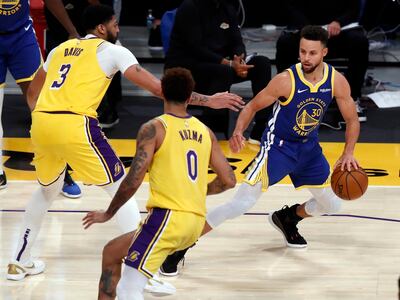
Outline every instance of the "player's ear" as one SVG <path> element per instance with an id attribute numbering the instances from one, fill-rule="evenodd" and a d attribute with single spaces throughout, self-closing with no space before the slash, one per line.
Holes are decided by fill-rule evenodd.
<path id="1" fill-rule="evenodd" d="M 323 49 L 323 57 L 325 57 L 328 53 L 328 48 L 326 47 L 324 48 Z"/>
<path id="2" fill-rule="evenodd" d="M 104 24 L 100 24 L 96 26 L 97 31 L 102 34 L 105 34 L 106 30 L 106 28 Z"/>

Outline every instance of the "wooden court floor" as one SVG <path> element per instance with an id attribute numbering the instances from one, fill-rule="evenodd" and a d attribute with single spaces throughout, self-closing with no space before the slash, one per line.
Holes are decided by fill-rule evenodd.
<path id="1" fill-rule="evenodd" d="M 185 264 L 178 277 L 165 279 L 176 286 L 177 293 L 164 299 L 340 299 L 398 299 L 397 280 L 400 274 L 400 191 L 399 176 L 400 152 L 399 145 L 381 144 L 377 145 L 360 145 L 357 149 L 362 165 L 369 169 L 370 187 L 361 199 L 354 201 L 344 201 L 342 211 L 338 215 L 307 219 L 299 225 L 300 231 L 308 242 L 308 248 L 303 250 L 285 248 L 281 235 L 267 222 L 267 213 L 288 204 L 301 203 L 310 197 L 308 190 L 296 190 L 285 181 L 280 185 L 270 188 L 247 214 L 227 222 L 200 240 L 187 254 Z M 81 199 L 73 200 L 60 197 L 54 203 L 44 222 L 32 255 L 42 258 L 47 264 L 46 273 L 28 278 L 21 282 L 12 282 L 5 280 L 6 265 L 14 248 L 25 205 L 31 194 L 38 186 L 29 176 L 34 176 L 31 170 L 21 170 L 21 165 L 27 165 L 25 160 L 5 168 L 11 180 L 7 189 L 0 192 L 0 267 L 0 299 L 57 299 L 96 299 L 97 284 L 100 273 L 101 251 L 106 242 L 119 234 L 117 227 L 113 220 L 105 224 L 98 224 L 86 231 L 81 227 L 81 220 L 87 210 L 106 208 L 110 201 L 104 191 L 96 187 L 82 186 L 84 195 Z M 232 164 L 236 167 L 238 178 L 256 149 L 248 149 L 240 156 L 234 157 L 224 149 Z M 237 188 L 218 195 L 207 198 L 208 209 L 230 199 Z M 29 146 L 15 145 L 6 140 L 5 164 L 14 154 L 9 151 L 29 153 Z M 145 217 L 144 207 L 148 191 L 148 184 L 144 183 L 135 197 Z M 336 157 L 341 145 L 332 144 L 322 145 L 330 163 Z M 118 149 L 120 141 L 112 141 L 119 155 L 126 157 L 134 151 L 130 144 Z M 145 299 L 162 299 L 150 294 L 146 294 Z"/>

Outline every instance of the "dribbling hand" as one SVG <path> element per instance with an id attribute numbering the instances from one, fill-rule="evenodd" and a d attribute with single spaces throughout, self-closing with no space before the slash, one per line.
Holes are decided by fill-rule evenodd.
<path id="1" fill-rule="evenodd" d="M 85 229 L 89 228 L 92 224 L 97 223 L 103 223 L 111 219 L 111 217 L 108 213 L 103 210 L 97 210 L 99 211 L 94 211 L 88 212 L 86 216 L 82 219 L 84 228 Z"/>

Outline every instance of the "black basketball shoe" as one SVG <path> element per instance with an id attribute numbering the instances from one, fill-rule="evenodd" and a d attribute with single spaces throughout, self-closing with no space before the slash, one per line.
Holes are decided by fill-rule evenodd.
<path id="1" fill-rule="evenodd" d="M 190 247 L 182 250 L 177 251 L 172 254 L 168 256 L 160 268 L 159 272 L 163 275 L 172 277 L 173 276 L 177 276 L 179 272 L 178 271 L 178 265 L 182 260 L 182 265 L 184 265 L 184 257 L 189 248 L 193 247 L 194 245 Z"/>
<path id="2" fill-rule="evenodd" d="M 280 210 L 270 213 L 268 218 L 273 227 L 279 231 L 284 236 L 286 243 L 288 247 L 297 248 L 303 248 L 307 247 L 307 243 L 305 239 L 299 234 L 297 226 L 298 222 L 303 219 L 295 214 L 296 208 L 300 204 L 297 204 L 291 207 L 285 206 Z"/>
<path id="3" fill-rule="evenodd" d="M 6 176 L 4 171 L 3 174 L 0 175 L 0 190 L 6 188 L 7 184 L 7 181 Z"/>

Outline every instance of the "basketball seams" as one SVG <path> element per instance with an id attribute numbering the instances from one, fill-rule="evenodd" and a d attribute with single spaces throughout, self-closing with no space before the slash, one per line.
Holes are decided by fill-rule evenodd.
<path id="1" fill-rule="evenodd" d="M 334 192 L 336 193 L 338 185 L 342 176 L 345 175 L 344 171 L 343 173 L 339 175 L 339 176 L 336 180 L 336 182 L 334 188 Z"/>
<path id="2" fill-rule="evenodd" d="M 361 167 L 357 170 L 353 168 L 349 171 L 346 169 L 341 172 L 339 165 L 333 172 L 331 176 L 331 186 L 335 194 L 344 200 L 353 200 L 357 199 L 363 195 L 366 191 L 368 187 L 368 176 Z M 339 185 L 342 185 L 342 192 L 343 193 L 339 194 L 339 188 L 338 190 Z M 346 174 L 345 178 L 342 176 Z M 351 182 L 354 181 L 355 183 Z M 365 187 L 365 189 L 362 188 Z"/>
<path id="3" fill-rule="evenodd" d="M 349 192 L 349 188 L 348 177 L 350 173 L 348 170 L 345 170 L 346 177 L 345 177 L 344 181 L 346 185 L 346 197 L 347 199 L 345 200 L 351 200 L 351 197 Z"/>
<path id="4" fill-rule="evenodd" d="M 350 175 L 353 179 L 355 183 L 356 183 L 359 188 L 361 192 L 361 197 L 363 193 L 363 190 L 358 180 L 352 173 L 353 171 L 349 172 L 348 171 L 348 175 Z M 352 197 L 350 197 L 350 192 L 349 195 L 350 201 Z M 358 198 L 357 196 L 356 198 Z"/>

